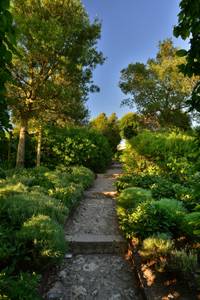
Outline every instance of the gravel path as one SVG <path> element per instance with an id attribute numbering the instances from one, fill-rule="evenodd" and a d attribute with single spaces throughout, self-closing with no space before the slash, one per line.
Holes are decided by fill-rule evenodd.
<path id="1" fill-rule="evenodd" d="M 136 279 L 127 251 L 127 242 L 122 238 L 122 234 L 118 227 L 118 222 L 115 211 L 116 199 L 113 187 L 113 183 L 122 171 L 121 165 L 116 161 L 112 164 L 105 174 L 98 174 L 94 184 L 91 188 L 84 192 L 83 196 L 80 201 L 80 204 L 71 218 L 65 223 L 66 238 L 69 242 L 69 250 L 72 257 L 66 258 L 61 267 L 54 270 L 51 274 L 42 299 L 49 300 L 49 299 L 60 300 L 142 300 L 141 292 Z"/>

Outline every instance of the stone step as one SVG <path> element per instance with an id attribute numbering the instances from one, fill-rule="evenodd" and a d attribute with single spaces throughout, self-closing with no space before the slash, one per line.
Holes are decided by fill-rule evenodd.
<path id="1" fill-rule="evenodd" d="M 68 243 L 68 251 L 69 253 L 78 254 L 100 254 L 127 253 L 128 251 L 128 244 L 127 240 L 123 237 L 118 235 L 99 235 L 85 234 L 82 234 L 78 235 L 74 235 L 72 236 L 66 235 L 66 239 Z"/>
<path id="2" fill-rule="evenodd" d="M 108 169 L 122 169 L 122 164 L 112 164 L 114 165 L 110 165 L 109 164 Z"/>

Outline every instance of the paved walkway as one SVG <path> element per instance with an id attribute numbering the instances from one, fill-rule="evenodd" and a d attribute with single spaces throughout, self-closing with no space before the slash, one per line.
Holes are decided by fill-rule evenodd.
<path id="1" fill-rule="evenodd" d="M 52 299 L 57 300 L 142 300 L 142 296 L 131 265 L 127 252 L 127 243 L 118 227 L 118 222 L 115 210 L 116 201 L 113 187 L 113 183 L 122 171 L 121 165 L 116 161 L 112 164 L 105 174 L 98 174 L 94 184 L 91 188 L 84 192 L 83 196 L 77 209 L 71 218 L 65 223 L 66 238 L 69 243 L 68 252 L 69 258 L 66 258 L 61 267 L 54 271 L 50 276 L 43 297 L 46 300 Z"/>

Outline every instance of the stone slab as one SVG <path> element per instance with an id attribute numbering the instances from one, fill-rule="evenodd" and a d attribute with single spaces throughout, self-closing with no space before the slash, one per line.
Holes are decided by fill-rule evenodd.
<path id="1" fill-rule="evenodd" d="M 82 254 L 90 254 L 99 253 L 103 254 L 108 253 L 106 254 L 117 253 L 127 253 L 128 251 L 128 244 L 126 239 L 120 236 L 116 235 L 93 235 L 87 234 L 85 235 L 79 235 L 67 236 L 66 234 L 66 239 L 68 242 L 68 251 L 77 254 L 81 253 Z"/>

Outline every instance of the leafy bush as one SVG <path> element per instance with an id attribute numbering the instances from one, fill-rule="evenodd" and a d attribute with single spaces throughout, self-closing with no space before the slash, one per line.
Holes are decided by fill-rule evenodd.
<path id="1" fill-rule="evenodd" d="M 192 151 L 193 143 L 194 138 L 181 134 L 182 133 L 177 134 L 174 132 L 169 133 L 167 132 L 163 133 L 155 132 L 154 133 L 147 130 L 145 130 L 137 136 L 132 138 L 129 142 L 132 147 L 137 150 L 140 155 L 146 155 L 152 157 L 158 157 L 167 160 L 170 152 L 173 157 L 189 157 Z"/>
<path id="2" fill-rule="evenodd" d="M 101 172 L 105 171 L 107 165 L 110 161 L 112 157 L 112 151 L 107 138 L 102 135 L 98 130 L 90 130 L 86 128 L 75 127 L 71 126 L 66 127 L 60 127 L 48 125 L 43 130 L 42 144 L 41 151 L 41 165 L 53 170 L 58 165 L 63 164 L 67 166 L 81 165 L 90 169 L 96 172 Z M 25 144 L 27 145 L 26 154 L 26 167 L 32 167 L 36 164 L 37 142 L 37 135 L 33 136 L 29 136 L 29 141 Z M 13 153 L 13 157 L 17 154 Z"/>
<path id="3" fill-rule="evenodd" d="M 154 203 L 155 207 L 159 212 L 160 216 L 167 216 L 168 221 L 171 225 L 169 226 L 171 227 L 170 230 L 174 237 L 178 237 L 181 236 L 182 230 L 183 219 L 187 213 L 187 211 L 182 202 L 179 201 L 174 199 L 169 199 L 163 198 Z"/>
<path id="4" fill-rule="evenodd" d="M 121 208 L 125 209 L 131 209 L 136 208 L 139 203 L 148 202 L 153 200 L 152 197 L 151 192 L 140 188 L 129 188 L 125 190 L 119 195 L 117 203 L 117 211 L 121 210 Z"/>
<path id="5" fill-rule="evenodd" d="M 120 192 L 125 189 L 129 187 L 140 187 L 144 189 L 150 189 L 153 184 L 159 182 L 163 179 L 160 176 L 149 174 L 127 173 L 129 174 L 124 174 L 124 175 L 119 177 L 114 184 L 115 187 L 118 192 Z"/>
<path id="6" fill-rule="evenodd" d="M 167 198 L 175 198 L 177 190 L 181 187 L 177 185 L 176 185 L 169 181 L 164 179 L 158 179 L 160 180 L 156 183 L 152 185 L 151 189 L 153 198 L 155 199 L 159 199 L 164 197 Z"/>
<path id="7" fill-rule="evenodd" d="M 123 152 L 122 156 L 120 158 L 123 163 L 124 161 L 123 167 L 124 173 L 131 173 L 136 172 L 143 173 L 158 174 L 161 172 L 161 168 L 157 164 L 152 161 L 151 161 L 144 156 L 139 154 L 136 149 L 135 150 L 129 142 L 126 142 L 126 147 Z M 129 140 L 130 141 L 133 139 Z"/>
<path id="8" fill-rule="evenodd" d="M 137 237 L 142 240 L 156 233 L 165 233 L 171 236 L 178 237 L 182 229 L 183 218 L 186 214 L 186 210 L 181 202 L 176 200 L 166 199 L 160 199 L 162 200 L 143 203 L 139 204 L 136 209 L 128 209 L 124 214 L 120 216 L 120 227 L 124 232 L 125 236 L 129 238 L 133 237 Z"/>
<path id="9" fill-rule="evenodd" d="M 81 197 L 84 190 L 83 186 L 78 184 L 72 183 L 73 182 L 69 183 L 65 182 L 65 187 L 60 187 L 47 191 L 49 192 L 49 196 L 59 200 L 67 207 L 68 207 L 70 211 L 72 207 L 77 205 L 77 199 Z"/>
<path id="10" fill-rule="evenodd" d="M 147 260 L 151 259 L 155 260 L 154 259 L 166 258 L 170 253 L 174 246 L 174 242 L 172 241 L 171 237 L 164 233 L 157 233 L 157 234 L 147 238 L 142 243 L 140 254 L 141 255 L 143 259 Z"/>
<path id="11" fill-rule="evenodd" d="M 81 184 L 84 188 L 88 188 L 89 187 L 93 184 L 94 180 L 94 173 L 90 170 L 88 168 L 82 167 L 73 167 L 69 168 L 62 165 L 56 167 L 56 173 L 61 174 L 59 173 L 64 173 L 63 178 L 69 182 L 78 183 L 76 184 Z M 65 170 L 66 167 L 66 172 Z"/>
<path id="12" fill-rule="evenodd" d="M 170 258 L 171 259 L 167 261 L 166 266 L 169 269 L 174 272 L 180 273 L 187 276 L 189 275 L 193 275 L 196 273 L 198 265 L 197 256 L 198 255 L 191 251 L 188 254 L 186 249 L 181 249 L 183 250 L 179 251 L 176 249 L 173 251 L 172 252 Z"/>
<path id="13" fill-rule="evenodd" d="M 193 212 L 191 213 L 186 215 L 184 219 L 186 221 L 183 224 L 183 231 L 186 237 L 190 240 L 199 240 L 199 237 L 192 232 L 196 229 L 196 222 L 199 218 L 200 220 L 200 212 Z"/>
<path id="14" fill-rule="evenodd" d="M 31 274 L 20 271 L 20 274 L 16 276 L 12 276 L 12 270 L 11 270 L 7 268 L 1 271 L 0 276 L 0 299 L 25 300 L 39 300 L 38 295 L 36 291 L 36 288 L 38 285 L 37 281 L 43 276 L 39 275 L 34 274 L 36 273 Z"/>
<path id="15" fill-rule="evenodd" d="M 0 184 L 0 197 L 4 198 L 5 199 L 9 197 L 9 196 L 18 195 L 23 194 L 21 193 L 26 193 L 28 190 L 28 188 L 24 185 L 22 183 L 18 183 L 13 181 L 4 181 L 3 184 L 4 185 Z"/>
<path id="16" fill-rule="evenodd" d="M 21 268 L 21 265 L 25 265 L 23 264 L 28 262 L 26 261 L 30 259 L 27 255 L 31 251 L 25 247 L 25 243 L 15 240 L 15 235 L 16 227 L 12 226 L 4 221 L 2 221 L 0 225 L 0 237 L 1 235 L 0 244 L 0 270 L 4 269 L 5 268 L 9 265 L 14 269 L 16 267 Z"/>
<path id="17" fill-rule="evenodd" d="M 27 194 L 22 194 L 18 196 L 9 197 L 6 202 L 7 210 L 9 216 L 12 224 L 20 225 L 22 224 L 34 215 L 36 216 L 40 214 L 48 216 L 62 225 L 66 222 L 67 216 L 69 211 L 67 207 L 62 204 L 59 200 L 43 195 L 34 194 L 30 193 L 25 193 Z"/>
<path id="18" fill-rule="evenodd" d="M 65 233 L 61 226 L 55 221 L 50 219 L 50 217 L 41 215 L 31 217 L 28 221 L 23 224 L 21 228 L 16 234 L 16 239 L 21 242 L 25 242 L 28 248 L 32 250 L 31 255 L 32 263 L 34 267 L 43 269 L 45 266 L 54 264 L 55 263 L 60 264 L 62 261 L 66 253 L 66 248 Z"/>

